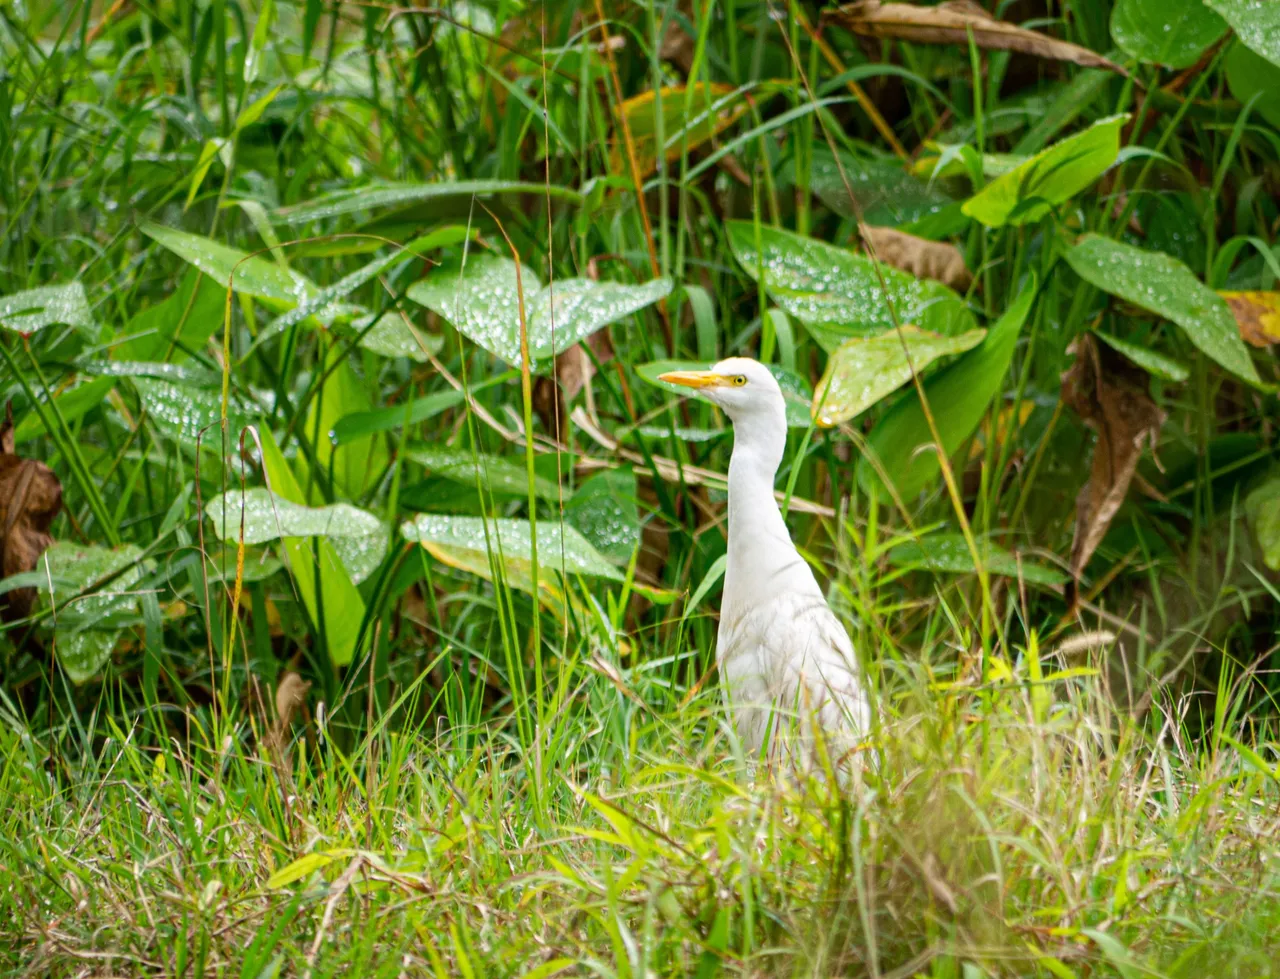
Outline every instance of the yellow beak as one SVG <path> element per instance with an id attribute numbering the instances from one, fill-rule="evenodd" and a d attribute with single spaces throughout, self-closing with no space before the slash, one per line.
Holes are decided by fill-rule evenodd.
<path id="1" fill-rule="evenodd" d="M 659 375 L 658 380 L 663 382 L 696 389 L 702 389 L 729 385 L 729 379 L 723 375 L 710 371 L 673 371 Z"/>

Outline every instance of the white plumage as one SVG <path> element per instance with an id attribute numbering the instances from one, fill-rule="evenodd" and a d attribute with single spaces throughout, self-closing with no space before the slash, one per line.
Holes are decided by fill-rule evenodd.
<path id="1" fill-rule="evenodd" d="M 833 765 L 842 763 L 869 731 L 870 709 L 860 669 L 848 635 L 831 610 L 810 568 L 793 545 L 774 495 L 774 481 L 785 450 L 787 426 L 782 392 L 772 374 L 756 360 L 730 357 L 707 371 L 678 371 L 662 375 L 662 380 L 696 389 L 724 410 L 734 425 L 735 439 L 728 477 L 729 540 L 717 653 L 719 671 L 743 748 L 758 753 L 767 743 L 771 757 L 784 753 L 807 764 L 812 761 L 813 734 L 819 729 Z"/>

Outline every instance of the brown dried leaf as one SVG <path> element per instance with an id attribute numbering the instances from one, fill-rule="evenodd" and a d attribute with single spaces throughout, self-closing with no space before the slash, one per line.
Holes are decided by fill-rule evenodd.
<path id="1" fill-rule="evenodd" d="M 1227 303 L 1236 319 L 1242 338 L 1248 343 L 1256 347 L 1267 347 L 1280 341 L 1280 292 L 1254 291 L 1223 291 L 1219 293 Z"/>
<path id="2" fill-rule="evenodd" d="M 44 463 L 15 455 L 13 414 L 11 404 L 6 405 L 5 421 L 0 428 L 0 525 L 3 529 L 0 545 L 2 577 L 33 571 L 42 552 L 53 542 L 48 530 L 62 506 L 62 490 L 58 478 Z M 19 588 L 0 595 L 0 619 L 12 623 L 29 615 L 37 591 L 33 588 Z"/>
<path id="3" fill-rule="evenodd" d="M 975 44 L 981 48 L 1012 51 L 1047 59 L 1071 62 L 1082 66 L 1102 68 L 1127 76 L 1128 72 L 1121 66 L 1088 49 L 995 19 L 979 5 L 968 0 L 952 0 L 928 7 L 902 3 L 884 3 L 879 0 L 860 0 L 827 13 L 825 18 L 860 36 L 908 41 L 929 44 L 956 44 L 968 47 L 970 31 Z"/>
<path id="4" fill-rule="evenodd" d="M 1165 416 L 1149 396 L 1149 376 L 1107 345 L 1099 345 L 1088 332 L 1078 338 L 1073 346 L 1076 360 L 1063 377 L 1062 397 L 1098 435 L 1090 476 L 1076 499 L 1076 521 L 1066 595 L 1069 608 L 1075 609 L 1079 577 L 1124 500 L 1145 442 L 1153 444 Z"/>
<path id="5" fill-rule="evenodd" d="M 906 271 L 919 278 L 936 280 L 962 293 L 967 290 L 972 281 L 972 276 L 965 264 L 963 256 L 957 247 L 948 243 L 931 241 L 888 227 L 863 226 L 864 240 L 868 241 L 880 261 Z"/>
<path id="6" fill-rule="evenodd" d="M 267 747 L 276 752 L 283 753 L 289 742 L 289 732 L 295 713 L 305 709 L 307 695 L 312 685 L 310 681 L 303 680 L 299 673 L 289 670 L 280 675 L 275 694 L 276 717 L 264 739 Z"/>

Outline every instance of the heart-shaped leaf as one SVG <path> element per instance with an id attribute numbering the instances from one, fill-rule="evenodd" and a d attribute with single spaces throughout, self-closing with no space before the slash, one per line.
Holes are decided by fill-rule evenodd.
<path id="1" fill-rule="evenodd" d="M 665 277 L 640 285 L 595 282 L 587 279 L 558 280 L 544 288 L 533 271 L 526 266 L 518 267 L 511 259 L 485 254 L 470 257 L 463 268 L 441 268 L 409 288 L 408 297 L 443 317 L 474 342 L 514 367 L 521 364 L 520 296 L 523 291 L 528 346 L 531 366 L 548 369 L 552 357 L 571 347 L 598 330 L 656 302 L 670 293 L 673 283 Z"/>
<path id="2" fill-rule="evenodd" d="M 130 591 L 142 576 L 141 549 L 133 545 L 125 545 L 115 550 L 58 541 L 43 552 L 36 569 L 54 583 L 52 601 L 57 612 L 53 643 L 60 663 L 73 683 L 81 684 L 98 674 L 109 659 L 123 630 L 119 626 L 107 623 L 107 617 L 137 609 L 138 597 Z M 116 576 L 94 594 L 77 598 L 86 589 L 112 576 Z"/>
<path id="3" fill-rule="evenodd" d="M 1086 234 L 1067 252 L 1066 257 L 1073 270 L 1092 285 L 1171 321 L 1180 327 L 1195 346 L 1229 372 L 1255 385 L 1262 384 L 1240 335 L 1235 319 L 1225 301 L 1205 285 L 1181 262 L 1163 253 L 1151 252 L 1095 234 Z"/>
<path id="4" fill-rule="evenodd" d="M 635 473 L 628 469 L 609 469 L 588 478 L 565 504 L 565 518 L 605 557 L 617 564 L 627 564 L 641 540 L 641 527 L 637 502 L 637 483 Z"/>
<path id="5" fill-rule="evenodd" d="M 222 409 L 222 395 L 214 390 L 147 377 L 133 377 L 132 382 L 149 419 L 164 433 L 176 439 L 193 445 L 197 443 L 216 449 L 221 445 L 220 424 Z M 243 429 L 255 419 L 257 413 L 249 406 L 233 401 L 228 407 L 228 444 L 236 444 Z"/>
<path id="6" fill-rule="evenodd" d="M 918 373 L 939 357 L 963 352 L 979 344 L 986 334 L 986 330 L 976 329 L 952 338 L 927 332 L 907 324 L 899 330 L 892 330 L 874 337 L 852 338 L 844 342 L 829 359 L 826 370 L 816 389 L 813 404 L 814 418 L 821 427 L 832 427 L 856 416 L 911 379 L 913 366 Z"/>
<path id="7" fill-rule="evenodd" d="M 1124 114 L 1100 120 L 1082 132 L 1054 144 L 993 181 L 963 205 L 964 213 L 990 227 L 1038 221 L 1052 210 L 1093 184 L 1116 161 L 1119 151 L 1120 130 L 1129 117 Z"/>
<path id="8" fill-rule="evenodd" d="M 727 233 L 736 258 L 748 274 L 763 281 L 769 296 L 790 315 L 805 323 L 816 340 L 831 353 L 848 337 L 874 335 L 896 326 L 888 305 L 892 303 L 901 323 L 911 322 L 926 331 L 948 335 L 961 334 L 976 327 L 975 319 L 959 295 L 940 283 L 920 280 L 902 271 L 882 265 L 880 270 L 889 294 L 882 293 L 874 264 L 870 259 L 834 245 L 771 227 L 760 227 L 758 248 L 754 224 L 744 221 L 728 222 Z"/>
<path id="9" fill-rule="evenodd" d="M 870 225 L 898 226 L 919 221 L 938 213 L 955 202 L 938 188 L 909 173 L 899 160 L 859 157 L 845 151 L 834 155 L 825 147 L 814 147 L 810 172 L 810 187 L 829 208 L 842 217 L 853 218 L 856 212 L 854 205 L 861 209 L 863 219 Z"/>
<path id="10" fill-rule="evenodd" d="M 244 491 L 236 490 L 216 496 L 207 503 L 205 510 L 219 539 L 233 544 L 239 542 L 242 532 L 245 545 L 263 544 L 283 538 L 321 537 L 329 540 L 353 582 L 359 583 L 369 576 L 381 563 L 386 554 L 388 537 L 387 528 L 372 514 L 343 502 L 321 507 L 309 507 L 294 503 L 273 494 L 267 488 L 252 488 Z"/>

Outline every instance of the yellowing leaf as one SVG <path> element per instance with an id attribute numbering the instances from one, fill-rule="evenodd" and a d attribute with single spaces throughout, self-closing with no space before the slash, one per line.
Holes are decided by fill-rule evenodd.
<path id="1" fill-rule="evenodd" d="M 661 118 L 666 160 L 679 159 L 684 150 L 695 148 L 736 122 L 750 107 L 747 97 L 728 84 L 703 82 L 690 86 L 674 86 L 661 89 Z M 655 171 L 659 155 L 657 140 L 659 111 L 657 94 L 651 90 L 624 101 L 621 108 L 626 118 L 641 176 L 647 175 Z M 629 165 L 622 130 L 619 126 L 611 152 L 611 172 L 626 173 Z"/>
<path id="2" fill-rule="evenodd" d="M 1218 294 L 1226 301 L 1239 327 L 1241 337 L 1248 343 L 1256 347 L 1266 347 L 1280 341 L 1280 292 L 1254 291 L 1222 291 Z"/>

